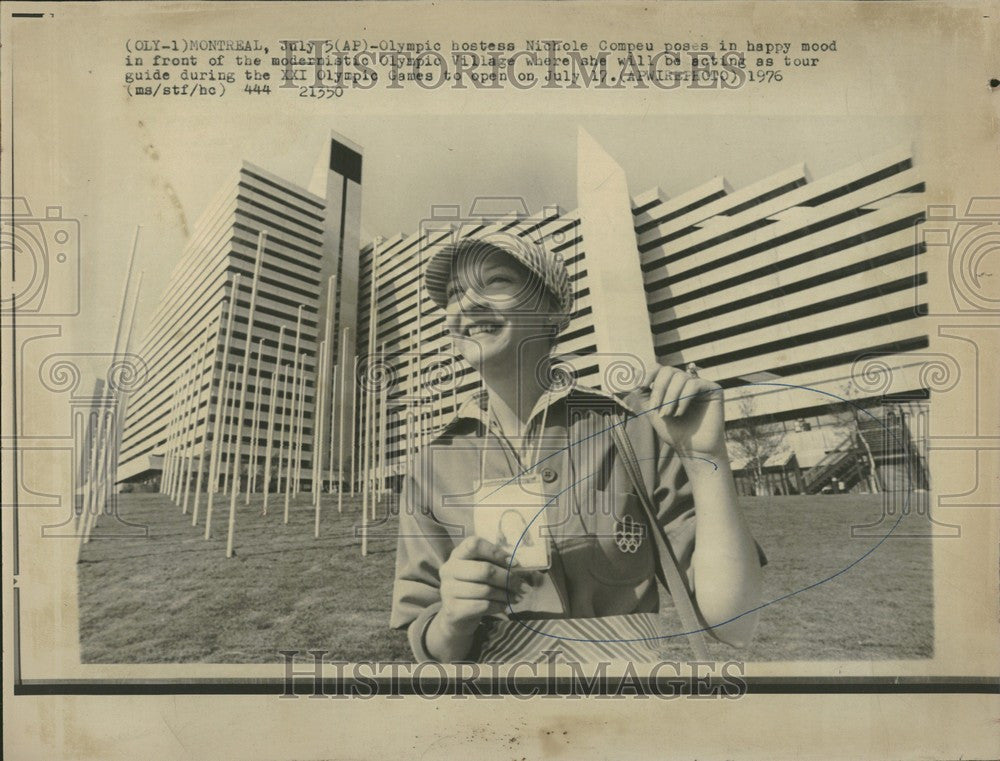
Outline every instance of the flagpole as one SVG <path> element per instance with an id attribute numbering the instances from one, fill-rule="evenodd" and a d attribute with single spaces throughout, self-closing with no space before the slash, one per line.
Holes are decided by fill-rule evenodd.
<path id="1" fill-rule="evenodd" d="M 89 543 L 92 530 L 96 524 L 98 515 L 102 512 L 104 501 L 106 497 L 106 484 L 108 468 L 108 457 L 112 423 L 112 415 L 106 409 L 103 414 L 103 432 L 101 440 L 101 450 L 99 456 L 99 475 L 95 487 L 95 501 L 90 522 L 85 528 L 83 543 Z"/>
<path id="2" fill-rule="evenodd" d="M 137 225 L 135 229 L 127 268 L 122 290 L 119 313 L 112 359 L 112 364 L 117 361 L 122 351 L 122 331 L 126 321 L 125 315 L 128 304 L 128 299 L 137 251 L 141 226 Z M 135 308 L 133 308 L 129 331 L 131 331 L 131 323 L 134 322 Z M 108 391 L 113 395 L 114 391 L 109 385 Z M 141 274 L 139 283 L 141 287 Z"/>
<path id="3" fill-rule="evenodd" d="M 357 391 L 358 386 L 357 381 L 358 357 L 355 353 L 352 365 L 351 388 L 352 386 L 351 399 L 351 433 L 350 437 L 351 453 L 351 461 L 350 496 L 355 496 L 358 472 L 358 461 L 357 420 L 359 410 L 358 406 L 361 402 L 361 398 Z"/>
<path id="4" fill-rule="evenodd" d="M 195 442 L 198 418 L 198 413 L 206 396 L 203 391 L 196 399 L 193 420 L 192 430 L 190 436 L 190 444 L 189 448 L 191 452 L 188 460 L 189 464 L 184 484 L 184 492 L 182 514 L 186 515 L 188 510 L 191 475 L 191 468 L 193 467 Z M 209 344 L 207 334 L 201 347 L 202 358 L 201 368 L 198 375 L 200 381 L 206 373 L 208 365 L 208 359 L 209 353 L 207 350 Z"/>
<path id="5" fill-rule="evenodd" d="M 370 453 L 372 449 L 372 430 L 371 426 L 372 408 L 372 371 L 375 357 L 377 334 L 376 318 L 377 314 L 378 282 L 378 253 L 382 238 L 378 237 L 373 241 L 370 271 L 369 317 L 368 322 L 368 380 L 365 398 L 364 453 L 364 461 L 363 510 L 367 512 L 371 489 Z"/>
<path id="6" fill-rule="evenodd" d="M 321 489 L 317 487 L 322 485 L 322 460 L 325 449 L 323 440 L 325 431 L 326 387 L 328 373 L 326 368 L 328 357 L 328 339 L 323 339 L 318 347 L 317 380 L 314 398 L 312 466 L 311 470 L 314 499 Z"/>
<path id="7" fill-rule="evenodd" d="M 180 389 L 176 388 L 177 383 L 183 387 L 183 370 L 179 378 L 175 377 L 174 383 L 172 383 L 172 401 L 166 423 L 166 440 L 162 481 L 163 493 L 170 497 L 173 471 L 173 452 L 176 414 L 180 401 Z"/>
<path id="8" fill-rule="evenodd" d="M 184 413 L 181 419 L 181 431 L 179 439 L 177 475 L 175 489 L 175 502 L 180 503 L 183 494 L 185 477 L 188 462 L 187 453 L 189 445 L 189 428 L 193 411 L 192 407 L 196 400 L 196 370 L 193 364 L 190 370 L 188 383 L 184 398 Z M 186 511 L 181 514 L 186 514 Z"/>
<path id="9" fill-rule="evenodd" d="M 389 452 L 387 439 L 389 427 L 388 424 L 388 382 L 381 392 L 381 411 L 380 415 L 381 425 L 381 434 L 379 438 L 380 457 L 379 458 L 379 488 L 378 493 L 381 497 L 385 491 L 386 479 L 388 471 L 388 456 Z"/>
<path id="10" fill-rule="evenodd" d="M 324 331 L 325 351 L 321 353 L 323 366 L 321 372 L 322 382 L 318 396 L 322 403 L 315 417 L 319 422 L 319 444 L 320 458 L 318 463 L 314 463 L 314 471 L 318 471 L 319 491 L 322 491 L 322 454 L 325 450 L 323 444 L 325 437 L 325 429 L 324 422 L 326 406 L 328 399 L 327 391 L 330 386 L 330 360 L 335 344 L 334 320 L 336 304 L 336 275 L 331 275 L 328 279 L 328 285 L 325 333 Z M 333 430 L 331 426 L 330 433 L 331 446 L 330 450 L 332 455 L 332 442 Z"/>
<path id="11" fill-rule="evenodd" d="M 81 545 L 89 540 L 90 527 L 98 510 L 98 481 L 102 448 L 101 440 L 103 428 L 103 419 L 99 403 L 91 405 L 91 410 L 89 414 L 91 450 L 91 466 L 88 475 L 81 532 Z M 95 402 L 105 397 L 104 381 L 99 379 L 95 385 Z"/>
<path id="12" fill-rule="evenodd" d="M 267 231 L 259 231 L 258 241 L 251 293 L 246 335 L 244 347 L 244 358 L 239 401 L 235 448 L 235 467 L 234 484 L 230 498 L 230 503 L 226 557 L 231 558 L 233 554 L 236 511 L 236 502 L 241 489 L 240 476 L 244 411 L 246 403 L 247 383 L 250 361 L 254 320 L 263 254 L 267 239 Z"/>
<path id="13" fill-rule="evenodd" d="M 169 408 L 166 416 L 164 449 L 163 450 L 160 483 L 160 493 L 169 495 L 170 457 L 172 442 L 173 421 L 174 415 L 178 402 L 178 393 L 172 393 Z M 171 389 L 176 381 L 172 379 L 171 384 Z"/>
<path id="14" fill-rule="evenodd" d="M 340 368 L 340 396 L 338 436 L 338 513 L 342 513 L 343 502 L 344 478 L 343 468 L 344 460 L 344 431 L 346 422 L 345 417 L 347 411 L 346 406 L 346 361 L 348 341 L 351 327 L 345 327 L 342 334 L 342 346 Z"/>
<path id="15" fill-rule="evenodd" d="M 323 428 L 325 391 L 323 387 L 325 382 L 325 366 L 327 346 L 327 342 L 325 338 L 320 343 L 318 351 L 319 357 L 319 370 L 316 391 L 314 398 L 314 414 L 311 479 L 314 508 L 314 536 L 318 539 L 320 518 L 320 491 L 319 485 L 322 480 Z"/>
<path id="16" fill-rule="evenodd" d="M 290 501 L 292 494 L 292 481 L 294 477 L 295 437 L 295 429 L 297 409 L 301 404 L 299 397 L 301 390 L 301 378 L 304 374 L 304 366 L 299 362 L 303 355 L 296 355 L 294 366 L 291 386 L 292 406 L 290 412 L 290 422 L 288 456 L 286 472 L 284 515 L 283 523 L 287 524 L 289 520 Z"/>
<path id="17" fill-rule="evenodd" d="M 86 528 L 90 521 L 90 514 L 96 502 L 96 495 L 94 489 L 96 483 L 98 463 L 100 426 L 100 419 L 99 412 L 95 412 L 95 406 L 92 399 L 91 408 L 87 415 L 87 438 L 90 448 L 90 461 L 85 484 L 83 510 L 79 528 L 81 539 L 85 534 Z M 103 381 L 98 380 L 95 386 L 98 397 L 103 396 Z"/>
<path id="18" fill-rule="evenodd" d="M 214 362 L 216 351 L 214 346 L 207 356 L 211 358 L 211 365 L 209 375 L 209 382 L 204 394 L 206 417 L 202 444 L 198 457 L 198 465 L 192 510 L 192 527 L 196 526 L 198 522 L 200 496 L 203 483 L 204 462 L 208 446 L 210 415 L 210 410 L 212 406 L 212 391 L 215 385 L 216 374 Z M 206 335 L 206 347 L 211 340 Z M 221 309 L 219 318 L 221 322 Z"/>
<path id="19" fill-rule="evenodd" d="M 385 483 L 389 454 L 389 445 L 388 441 L 389 433 L 389 376 L 385 375 L 387 381 L 381 391 L 381 410 L 378 415 L 382 433 L 375 439 L 379 449 L 378 466 L 378 490 L 375 492 L 378 496 L 373 507 L 377 506 L 385 491 Z M 382 361 L 385 362 L 385 344 L 382 344 Z"/>
<path id="20" fill-rule="evenodd" d="M 288 503 L 290 498 L 289 489 L 292 482 L 293 462 L 295 455 L 295 446 L 297 411 L 300 402 L 297 395 L 298 386 L 302 314 L 303 306 L 299 305 L 297 312 L 296 329 L 293 356 L 292 406 L 290 414 L 289 449 L 288 468 L 286 472 L 286 498 L 285 523 L 287 523 Z"/>
<path id="21" fill-rule="evenodd" d="M 374 487 L 374 474 L 375 444 L 374 440 L 375 432 L 375 421 L 376 409 L 375 402 L 376 392 L 373 386 L 372 375 L 370 372 L 368 385 L 365 423 L 366 435 L 365 472 L 365 507 L 371 509 L 372 518 L 374 515 L 374 508 L 372 504 Z M 374 361 L 375 356 L 373 352 L 370 368 Z"/>
<path id="22" fill-rule="evenodd" d="M 218 471 L 222 454 L 222 445 L 221 441 L 226 404 L 229 350 L 233 328 L 233 322 L 237 304 L 237 296 L 241 277 L 240 273 L 235 273 L 231 282 L 221 368 L 219 392 L 216 403 L 216 412 L 213 429 L 211 451 L 209 462 L 209 479 L 206 491 L 206 522 L 204 540 L 210 539 L 214 495 L 218 488 Z"/>
<path id="23" fill-rule="evenodd" d="M 321 391 L 324 383 L 323 358 L 326 350 L 325 339 L 319 342 L 313 358 L 315 371 L 314 399 L 312 420 L 310 464 L 309 480 L 310 484 L 310 495 L 315 507 L 317 490 L 317 472 L 316 461 L 323 421 L 323 395 Z"/>
<path id="24" fill-rule="evenodd" d="M 287 415 L 288 382 L 289 374 L 289 365 L 283 365 L 281 369 L 282 379 L 282 389 L 281 393 L 282 407 L 279 429 L 279 437 L 278 460 L 276 470 L 276 494 L 282 493 L 282 461 L 287 461 L 287 457 L 285 449 L 285 437 L 284 432 Z M 284 522 L 287 523 L 287 511 L 286 509 Z M 284 482 L 287 484 L 287 477 Z"/>
<path id="25" fill-rule="evenodd" d="M 266 425 L 267 436 L 265 452 L 265 463 L 262 486 L 263 492 L 263 501 L 262 514 L 266 516 L 271 484 L 271 473 L 275 410 L 277 397 L 278 377 L 281 366 L 285 326 L 280 325 L 278 343 L 274 370 L 271 375 L 270 398 L 268 408 L 267 427 Z"/>
<path id="26" fill-rule="evenodd" d="M 237 379 L 241 374 L 246 362 L 236 364 L 236 369 L 231 376 L 230 395 L 228 407 L 228 423 L 226 437 L 226 468 L 223 479 L 223 493 L 229 495 L 231 488 L 233 469 L 232 458 L 234 429 L 237 413 L 235 399 L 236 395 Z"/>
<path id="27" fill-rule="evenodd" d="M 414 436 L 416 432 L 415 411 L 420 408 L 421 400 L 418 394 L 420 389 L 419 378 L 420 367 L 419 356 L 419 347 L 416 341 L 416 330 L 412 329 L 409 334 L 409 344 L 412 352 L 409 373 L 409 400 L 405 409 L 406 440 L 405 455 L 405 466 L 408 472 L 412 471 L 412 457 L 414 449 Z M 420 298 L 417 297 L 417 308 L 420 309 Z"/>
<path id="28" fill-rule="evenodd" d="M 191 368 L 187 367 L 181 371 L 180 386 L 176 394 L 176 399 L 171 424 L 171 442 L 169 450 L 170 454 L 170 464 L 167 493 L 169 498 L 176 503 L 176 489 L 178 465 L 178 456 L 181 437 L 181 429 L 183 414 L 186 410 L 185 403 L 185 398 L 188 392 Z"/>
<path id="29" fill-rule="evenodd" d="M 299 404 L 297 414 L 296 458 L 294 471 L 295 475 L 293 495 L 297 496 L 301 491 L 303 448 L 306 398 L 307 380 L 308 375 L 306 367 L 307 352 L 302 351 L 300 357 L 300 381 Z"/>
<path id="30" fill-rule="evenodd" d="M 249 505 L 251 495 L 255 492 L 258 440 L 260 404 L 262 392 L 261 366 L 264 344 L 264 339 L 260 338 L 258 342 L 257 360 L 254 378 L 255 384 L 250 450 L 250 459 L 245 504 Z"/>
<path id="31" fill-rule="evenodd" d="M 198 393 L 196 371 L 192 370 L 192 380 L 189 386 L 185 419 L 183 427 L 182 452 L 179 471 L 178 498 L 182 508 L 182 515 L 187 515 L 187 506 L 186 495 L 188 491 L 188 485 L 190 478 L 190 461 L 189 452 L 191 444 L 190 428 L 193 416 L 197 409 Z"/>
<path id="32" fill-rule="evenodd" d="M 338 361 L 333 367 L 331 373 L 330 392 L 328 398 L 330 410 L 329 421 L 329 443 L 330 441 L 328 460 L 329 464 L 327 474 L 327 493 L 332 495 L 334 480 L 334 464 L 335 462 L 334 451 L 338 417 L 337 412 L 337 396 L 339 380 L 340 365 Z"/>

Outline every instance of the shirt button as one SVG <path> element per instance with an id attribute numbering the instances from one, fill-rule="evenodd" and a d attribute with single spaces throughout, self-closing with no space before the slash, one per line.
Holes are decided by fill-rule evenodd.
<path id="1" fill-rule="evenodd" d="M 542 469 L 541 475 L 544 482 L 549 483 L 556 481 L 558 474 L 552 469 L 547 467 Z"/>

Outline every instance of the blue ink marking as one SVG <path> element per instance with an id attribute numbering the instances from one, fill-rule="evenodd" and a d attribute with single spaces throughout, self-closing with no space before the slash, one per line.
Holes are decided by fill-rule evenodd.
<path id="1" fill-rule="evenodd" d="M 621 643 L 642 642 L 680 637 L 707 631 L 711 628 L 718 628 L 777 603 L 790 598 L 828 582 L 844 574 L 873 553 L 886 541 L 909 511 L 909 491 L 907 491 L 903 507 L 896 521 L 884 536 L 863 554 L 844 568 L 829 576 L 790 593 L 778 597 L 710 627 L 659 636 L 615 639 L 598 639 L 569 637 L 551 634 L 529 626 L 523 619 L 510 619 L 524 628 L 537 634 L 554 639 L 579 642 L 608 643 L 617 642 Z M 852 401 L 823 390 L 792 384 L 768 382 L 764 383 L 747 383 L 746 386 L 768 386 L 789 389 L 801 389 L 814 392 L 847 403 L 879 424 L 901 443 L 897 436 L 875 416 Z M 545 510 L 560 496 L 585 479 L 581 479 L 556 494 L 539 510 L 519 537 L 513 549 L 508 566 L 508 575 L 506 587 L 508 613 L 512 613 L 510 579 L 517 550 L 528 531 Z M 549 459 L 583 442 L 601 435 L 615 427 L 625 425 L 627 419 L 580 439 L 547 456 L 515 476 L 504 484 L 512 483 L 529 471 Z M 660 406 L 635 414 L 635 418 L 659 410 Z M 699 391 L 689 397 L 704 395 L 705 391 Z M 719 466 L 713 462 L 716 471 Z M 706 458 L 696 458 L 711 461 Z M 649 529 L 656 530 L 656 526 Z"/>
<path id="2" fill-rule="evenodd" d="M 691 455 L 677 455 L 682 459 L 696 459 L 704 461 L 712 465 L 713 466 L 713 470 L 717 471 L 719 466 L 717 462 L 703 457 Z"/>

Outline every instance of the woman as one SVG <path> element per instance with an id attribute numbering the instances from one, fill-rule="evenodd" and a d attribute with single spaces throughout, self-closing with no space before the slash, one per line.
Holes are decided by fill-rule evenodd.
<path id="1" fill-rule="evenodd" d="M 636 657 L 632 643 L 656 642 L 657 578 L 670 554 L 686 576 L 678 585 L 691 587 L 699 623 L 716 638 L 737 646 L 748 642 L 754 629 L 761 588 L 760 555 L 739 511 L 725 447 L 722 391 L 717 385 L 672 367 L 655 367 L 648 377 L 648 395 L 620 399 L 600 391 L 555 384 L 548 369 L 551 351 L 572 310 L 572 290 L 563 261 L 520 236 L 500 233 L 443 247 L 428 263 L 423 282 L 431 300 L 443 309 L 454 347 L 481 375 L 484 388 L 420 454 L 403 487 L 391 627 L 406 628 L 417 660 L 508 660 L 557 645 L 580 657 Z M 547 567 L 532 552 L 530 568 L 520 563 L 520 545 L 511 555 L 475 531 L 501 491 L 500 503 L 513 504 L 537 517 L 520 544 L 543 543 Z M 615 427 L 625 432 L 626 454 Z"/>

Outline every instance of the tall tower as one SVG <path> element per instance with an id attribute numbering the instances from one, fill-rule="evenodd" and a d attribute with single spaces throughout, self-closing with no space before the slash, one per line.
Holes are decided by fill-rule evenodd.
<path id="1" fill-rule="evenodd" d="M 357 328 L 360 236 L 362 190 L 363 148 L 332 129 L 314 169 L 309 191 L 327 199 L 322 248 L 324 265 L 328 268 L 323 273 L 319 305 L 320 314 L 325 316 L 318 329 L 319 340 L 328 340 L 328 376 L 338 366 L 338 384 L 343 378 L 343 394 L 339 388 L 335 399 L 331 399 L 336 420 L 349 420 L 353 406 L 355 383 L 351 377 L 355 353 Z M 319 431 L 330 438 L 331 444 L 324 449 L 330 458 L 337 458 L 339 441 L 330 428 L 330 416 L 327 411 Z M 326 283 L 330 274 L 335 277 L 335 304 L 328 306 Z M 343 459 L 345 464 L 350 460 L 351 444 L 345 437 Z M 328 339 L 325 330 L 328 324 L 334 325 L 334 335 Z M 326 319 L 332 307 L 333 320 Z M 347 342 L 343 341 L 345 328 L 348 332 Z M 326 411 L 332 409 L 328 401 Z M 328 391 L 333 384 L 327 383 Z"/>

